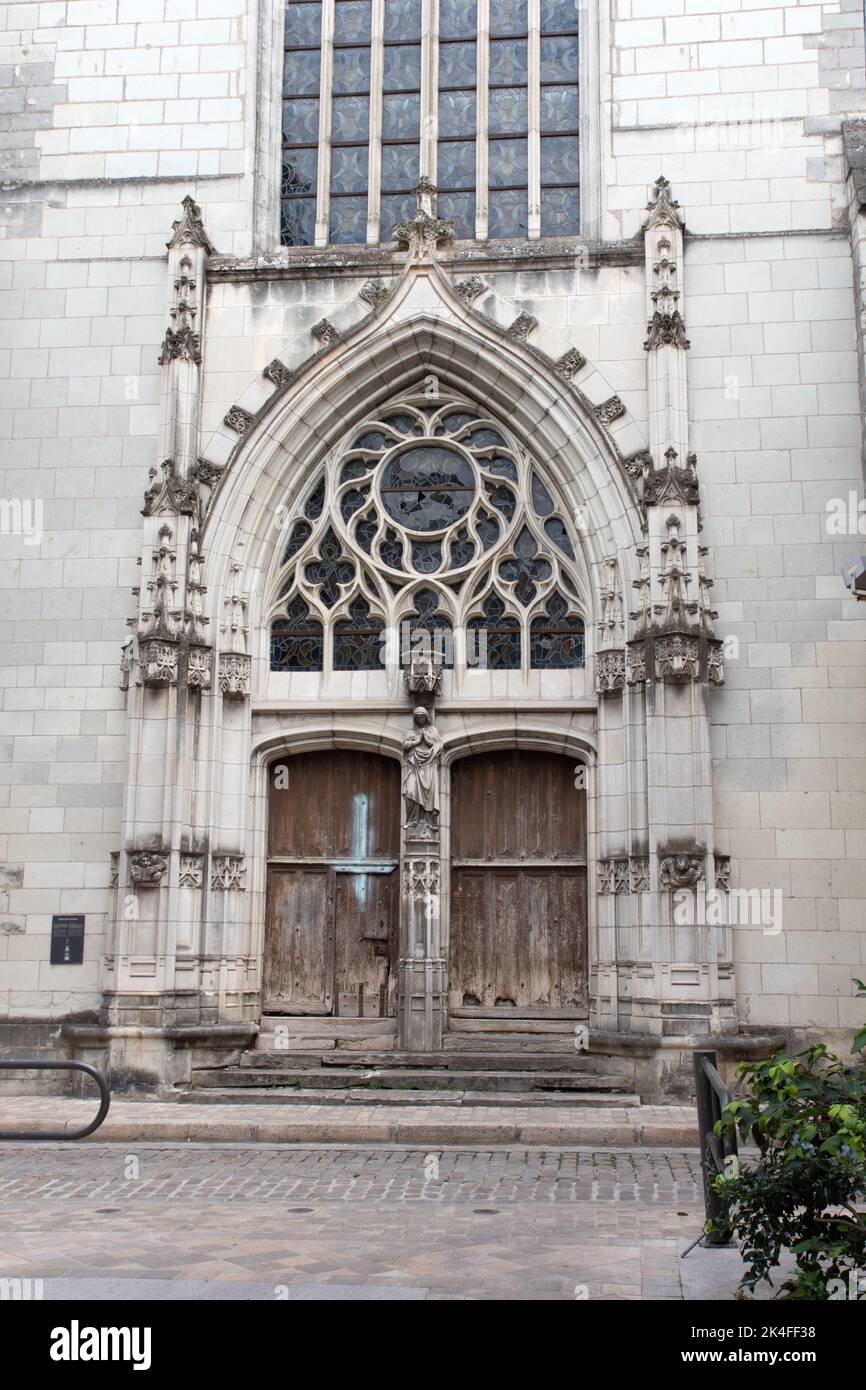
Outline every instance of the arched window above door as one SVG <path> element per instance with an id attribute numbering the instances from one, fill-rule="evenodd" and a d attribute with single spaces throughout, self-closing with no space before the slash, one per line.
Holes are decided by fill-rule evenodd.
<path id="1" fill-rule="evenodd" d="M 273 591 L 271 669 L 288 670 L 378 670 L 389 661 L 406 667 L 414 651 L 425 650 L 447 670 L 457 666 L 498 671 L 564 670 L 584 666 L 584 607 L 576 536 L 568 508 L 552 480 L 506 426 L 459 395 L 427 396 L 423 389 L 399 397 L 352 428 L 289 509 L 288 538 L 279 541 L 281 562 Z"/>

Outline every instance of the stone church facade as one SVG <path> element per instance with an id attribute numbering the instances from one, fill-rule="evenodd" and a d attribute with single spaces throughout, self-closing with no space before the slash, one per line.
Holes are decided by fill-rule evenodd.
<path id="1" fill-rule="evenodd" d="M 731 1059 L 786 1038 L 844 1040 L 859 1017 L 854 980 L 866 972 L 866 613 L 841 576 L 866 548 L 863 496 L 866 183 L 863 14 L 857 2 L 709 5 L 686 0 L 79 0 L 6 5 L 3 281 L 3 736 L 0 1036 L 5 1052 L 86 1057 L 109 1067 L 116 1085 L 172 1086 L 199 1066 L 230 1062 L 277 1025 L 294 1044 L 440 1056 L 458 1039 L 545 1036 L 631 1068 L 642 1095 L 687 1094 L 690 1048 L 708 1037 Z"/>

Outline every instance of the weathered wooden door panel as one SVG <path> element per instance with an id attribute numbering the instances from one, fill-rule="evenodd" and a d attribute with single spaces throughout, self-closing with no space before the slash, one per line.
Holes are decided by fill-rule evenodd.
<path id="1" fill-rule="evenodd" d="M 388 1015 L 391 1010 L 391 963 L 394 944 L 394 873 L 353 872 L 336 873 L 335 989 L 340 1016 L 374 1017 Z"/>
<path id="2" fill-rule="evenodd" d="M 289 757 L 272 768 L 269 807 L 269 869 L 263 998 L 265 1011 L 375 1016 L 396 1013 L 397 904 L 394 869 L 399 853 L 400 767 L 392 760 L 367 753 L 337 750 Z"/>
<path id="3" fill-rule="evenodd" d="M 268 881 L 267 923 L 263 991 L 265 1012 L 280 1012 L 290 1007 L 294 1013 L 329 1014 L 333 1005 L 333 901 L 331 875 L 327 866 L 295 869 L 271 868 Z"/>
<path id="4" fill-rule="evenodd" d="M 359 751 L 329 750 L 287 757 L 272 766 L 269 811 L 269 855 L 301 859 L 350 860 L 354 861 L 398 857 L 400 828 L 399 766 L 394 760 Z"/>
<path id="5" fill-rule="evenodd" d="M 452 772 L 452 891 L 449 977 L 458 1007 L 509 1010 L 583 1010 L 587 1000 L 587 952 L 585 848 L 585 794 L 574 787 L 574 760 L 556 755 L 509 750 L 458 761 Z"/>

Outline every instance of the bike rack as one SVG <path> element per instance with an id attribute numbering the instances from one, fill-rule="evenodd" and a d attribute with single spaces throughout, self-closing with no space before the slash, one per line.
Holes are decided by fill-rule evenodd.
<path id="1" fill-rule="evenodd" d="M 111 1098 L 107 1079 L 98 1069 L 86 1063 L 75 1061 L 44 1061 L 40 1060 L 14 1061 L 0 1060 L 0 1070 L 50 1070 L 81 1071 L 95 1079 L 100 1092 L 100 1104 L 98 1112 L 93 1121 L 82 1129 L 73 1131 L 41 1131 L 34 1133 L 0 1130 L 0 1141 L 18 1141 L 75 1140 L 87 1137 L 101 1125 L 108 1112 Z"/>
<path id="2" fill-rule="evenodd" d="M 729 1104 L 731 1097 L 717 1068 L 717 1057 L 714 1051 L 695 1051 L 694 1066 L 701 1160 L 704 1190 L 706 1219 L 713 1222 L 715 1228 L 702 1237 L 707 1246 L 720 1247 L 730 1245 L 732 1234 L 727 1218 L 726 1203 L 713 1186 L 714 1177 L 725 1172 L 726 1160 L 737 1155 L 737 1137 L 717 1136 L 714 1132 L 714 1126 L 721 1118 L 724 1107 Z"/>

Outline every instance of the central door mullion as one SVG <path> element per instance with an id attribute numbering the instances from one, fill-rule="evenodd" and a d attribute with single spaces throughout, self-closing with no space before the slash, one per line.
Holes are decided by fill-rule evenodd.
<path id="1" fill-rule="evenodd" d="M 333 1016 L 339 1017 L 339 995 L 336 985 L 337 891 L 337 875 L 332 866 L 329 871 L 329 882 L 328 889 L 329 909 L 327 919 L 327 935 L 325 945 L 326 990 L 326 1002 Z"/>

